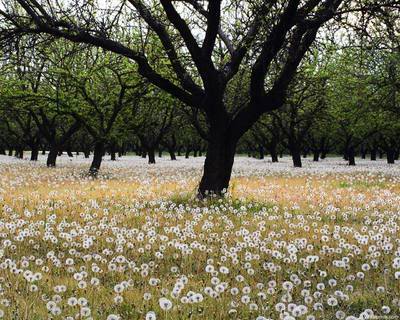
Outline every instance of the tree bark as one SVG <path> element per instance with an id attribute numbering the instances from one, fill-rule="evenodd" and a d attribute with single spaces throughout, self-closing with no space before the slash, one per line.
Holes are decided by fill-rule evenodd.
<path id="1" fill-rule="evenodd" d="M 210 194 L 214 194 L 220 196 L 228 189 L 230 180 L 236 147 L 236 142 L 226 136 L 219 136 L 215 135 L 209 142 L 204 166 L 203 175 L 199 187 L 198 194 L 200 198 L 203 198 Z"/>
<path id="2" fill-rule="evenodd" d="M 23 159 L 24 152 L 23 147 L 19 147 L 18 149 L 18 153 L 16 155 L 19 159 Z"/>
<path id="3" fill-rule="evenodd" d="M 264 159 L 264 147 L 261 145 L 259 145 L 259 158 L 260 160 Z"/>
<path id="4" fill-rule="evenodd" d="M 188 147 L 185 152 L 185 158 L 188 159 L 190 155 L 190 150 Z"/>
<path id="5" fill-rule="evenodd" d="M 148 163 L 150 164 L 154 164 L 156 163 L 155 156 L 155 152 L 154 148 L 149 148 L 147 154 L 148 152 Z"/>
<path id="6" fill-rule="evenodd" d="M 395 151 L 391 149 L 390 149 L 386 151 L 387 157 L 387 163 L 390 164 L 394 164 L 395 162 Z"/>
<path id="7" fill-rule="evenodd" d="M 8 156 L 13 156 L 13 151 L 14 150 L 10 149 L 8 151 Z"/>
<path id="8" fill-rule="evenodd" d="M 349 163 L 350 166 L 355 166 L 355 151 L 353 146 L 352 146 L 350 147 L 349 147 L 347 152 L 347 156 Z"/>
<path id="9" fill-rule="evenodd" d="M 30 160 L 33 161 L 37 161 L 38 159 L 39 151 L 39 147 L 37 146 L 32 146 L 31 149 L 31 156 Z"/>
<path id="10" fill-rule="evenodd" d="M 86 149 L 82 152 L 84 153 L 84 156 L 87 160 L 90 156 L 90 150 L 88 149 Z"/>
<path id="11" fill-rule="evenodd" d="M 48 154 L 47 161 L 47 167 L 55 167 L 56 165 L 56 161 L 58 154 L 58 147 L 56 146 L 51 146 Z"/>
<path id="12" fill-rule="evenodd" d="M 377 157 L 377 150 L 376 148 L 372 148 L 371 150 L 370 157 L 371 161 L 376 161 Z"/>
<path id="13" fill-rule="evenodd" d="M 320 153 L 319 151 L 314 151 L 313 154 L 313 160 L 314 162 L 318 162 L 319 161 Z"/>
<path id="14" fill-rule="evenodd" d="M 162 158 L 162 154 L 163 152 L 160 148 L 158 151 L 158 157 L 161 158 Z"/>
<path id="15" fill-rule="evenodd" d="M 116 161 L 116 151 L 115 144 L 113 143 L 111 143 L 110 147 L 110 151 L 111 161 Z"/>
<path id="16" fill-rule="evenodd" d="M 168 151 L 170 155 L 171 160 L 176 160 L 176 157 L 174 149 L 171 147 L 170 148 L 169 146 Z"/>
<path id="17" fill-rule="evenodd" d="M 101 164 L 104 153 L 105 148 L 104 147 L 104 142 L 102 141 L 98 141 L 95 143 L 93 159 L 90 167 L 89 172 L 94 175 L 96 175 L 100 169 Z"/>
<path id="18" fill-rule="evenodd" d="M 291 150 L 291 153 L 294 167 L 302 167 L 301 154 L 301 152 L 295 148 Z"/>

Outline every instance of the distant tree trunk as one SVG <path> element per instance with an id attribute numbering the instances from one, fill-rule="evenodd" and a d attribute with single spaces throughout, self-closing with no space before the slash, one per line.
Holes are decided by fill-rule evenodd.
<path id="1" fill-rule="evenodd" d="M 31 147 L 31 156 L 30 160 L 32 161 L 36 161 L 38 160 L 39 150 L 39 146 L 33 145 Z"/>
<path id="2" fill-rule="evenodd" d="M 15 155 L 20 159 L 23 159 L 24 152 L 23 147 L 20 147 L 16 150 L 19 152 Z"/>
<path id="3" fill-rule="evenodd" d="M 42 151 L 42 155 L 46 155 L 46 150 L 44 148 Z"/>
<path id="4" fill-rule="evenodd" d="M 68 147 L 66 151 L 67 151 L 68 158 L 69 157 L 71 158 L 74 157 L 72 151 L 70 147 Z"/>
<path id="5" fill-rule="evenodd" d="M 111 143 L 110 148 L 111 161 L 116 161 L 116 151 L 115 144 L 113 143 Z"/>
<path id="6" fill-rule="evenodd" d="M 394 164 L 395 162 L 395 151 L 393 149 L 389 149 L 387 150 L 386 151 L 387 159 L 387 163 L 390 164 Z"/>
<path id="7" fill-rule="evenodd" d="M 96 175 L 98 172 L 100 168 L 105 149 L 104 146 L 104 142 L 102 141 L 97 141 L 95 144 L 93 158 L 89 171 L 91 174 Z"/>
<path id="8" fill-rule="evenodd" d="M 163 153 L 162 149 L 159 149 L 158 152 L 158 157 L 161 158 L 162 157 L 162 153 Z"/>
<path id="9" fill-rule="evenodd" d="M 321 156 L 320 157 L 321 159 L 325 159 L 327 155 L 326 151 L 324 150 L 321 151 Z"/>
<path id="10" fill-rule="evenodd" d="M 61 150 L 58 151 L 58 156 L 62 156 L 63 155 L 63 151 Z"/>
<path id="11" fill-rule="evenodd" d="M 155 149 L 153 148 L 149 148 L 147 154 L 148 152 L 148 163 L 150 164 L 154 164 L 156 163 L 155 156 Z"/>
<path id="12" fill-rule="evenodd" d="M 175 149 L 175 144 L 172 144 L 168 145 L 167 149 L 170 156 L 171 160 L 176 160 Z"/>
<path id="13" fill-rule="evenodd" d="M 258 149 L 259 151 L 259 158 L 260 160 L 264 159 L 264 147 L 261 145 L 260 144 Z"/>
<path id="14" fill-rule="evenodd" d="M 0 154 L 2 155 L 6 155 L 6 151 L 4 147 L 0 147 Z"/>
<path id="15" fill-rule="evenodd" d="M 398 148 L 395 152 L 394 158 L 395 160 L 399 160 L 400 152 L 400 151 Z"/>
<path id="16" fill-rule="evenodd" d="M 168 151 L 170 155 L 171 159 L 172 160 L 176 160 L 176 156 L 173 148 L 169 148 Z"/>
<path id="17" fill-rule="evenodd" d="M 185 152 L 185 158 L 188 159 L 190 155 L 190 150 L 191 152 L 190 148 L 187 148 Z"/>
<path id="18" fill-rule="evenodd" d="M 314 162 L 318 162 L 319 160 L 320 154 L 319 150 L 314 150 L 313 155 L 313 160 Z"/>
<path id="19" fill-rule="evenodd" d="M 302 167 L 301 154 L 299 150 L 291 150 L 291 153 L 294 167 Z"/>
<path id="20" fill-rule="evenodd" d="M 56 165 L 56 161 L 58 154 L 58 147 L 53 145 L 54 146 L 50 146 L 50 150 L 48 154 L 47 161 L 47 167 L 55 167 Z"/>
<path id="21" fill-rule="evenodd" d="M 303 154 L 303 158 L 307 158 L 308 154 L 308 150 L 304 150 Z"/>
<path id="22" fill-rule="evenodd" d="M 198 151 L 196 148 L 193 153 L 193 156 L 196 157 L 197 157 L 198 153 L 197 155 Z"/>
<path id="23" fill-rule="evenodd" d="M 13 151 L 14 150 L 10 149 L 8 151 L 8 156 L 13 156 Z"/>
<path id="24" fill-rule="evenodd" d="M 361 153 L 361 157 L 362 159 L 366 159 L 366 155 L 367 151 L 365 147 L 363 146 L 362 146 L 360 151 Z"/>
<path id="25" fill-rule="evenodd" d="M 177 149 L 177 155 L 180 156 L 181 156 L 181 151 L 182 147 L 180 145 Z"/>
<path id="26" fill-rule="evenodd" d="M 384 155 L 383 151 L 384 150 L 379 150 L 379 159 L 383 159 L 383 153 Z"/>
<path id="27" fill-rule="evenodd" d="M 289 147 L 292 158 L 293 163 L 294 167 L 302 167 L 301 155 L 301 151 L 299 145 L 296 140 L 292 140 L 290 141 L 289 142 Z"/>
<path id="28" fill-rule="evenodd" d="M 142 150 L 141 155 L 142 158 L 146 158 L 147 156 L 147 152 Z"/>
<path id="29" fill-rule="evenodd" d="M 202 149 L 200 147 L 199 152 L 198 154 L 200 158 L 202 155 Z"/>
<path id="30" fill-rule="evenodd" d="M 349 163 L 350 166 L 355 166 L 355 151 L 353 146 L 348 147 L 347 156 Z"/>
<path id="31" fill-rule="evenodd" d="M 85 149 L 84 148 L 83 154 L 84 152 L 84 156 L 87 160 L 90 156 L 90 152 L 89 148 Z"/>
<path id="32" fill-rule="evenodd" d="M 377 157 L 377 150 L 374 146 L 371 150 L 370 157 L 371 161 L 376 161 Z"/>
<path id="33" fill-rule="evenodd" d="M 282 158 L 283 158 L 283 151 L 280 151 L 279 153 L 279 157 Z"/>

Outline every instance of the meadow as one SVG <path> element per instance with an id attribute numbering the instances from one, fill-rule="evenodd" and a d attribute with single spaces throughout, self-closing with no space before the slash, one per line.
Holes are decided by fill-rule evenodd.
<path id="1" fill-rule="evenodd" d="M 0 155 L 0 319 L 147 319 L 286 319 L 400 319 L 400 165 L 387 165 L 383 160 L 371 161 L 357 159 L 358 166 L 350 167 L 341 159 L 335 158 L 314 163 L 306 158 L 302 169 L 292 169 L 290 158 L 285 158 L 276 163 L 241 157 L 236 159 L 231 187 L 226 197 L 200 201 L 195 196 L 204 158 L 170 160 L 163 158 L 149 166 L 144 158 L 129 156 L 113 162 L 106 160 L 97 179 L 86 175 L 89 161 L 84 159 L 61 157 L 56 168 L 46 168 L 42 158 L 36 163 Z"/>

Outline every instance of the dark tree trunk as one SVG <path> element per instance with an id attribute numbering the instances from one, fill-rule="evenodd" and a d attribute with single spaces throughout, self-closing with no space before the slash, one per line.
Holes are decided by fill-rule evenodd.
<path id="1" fill-rule="evenodd" d="M 347 156 L 349 163 L 350 166 L 355 166 L 355 153 L 354 146 L 353 148 L 352 146 L 348 148 Z"/>
<path id="2" fill-rule="evenodd" d="M 111 150 L 110 153 L 111 157 L 111 161 L 116 161 L 116 154 L 115 150 Z"/>
<path id="3" fill-rule="evenodd" d="M 18 147 L 18 152 L 17 156 L 19 159 L 23 159 L 24 151 L 22 147 L 20 147 L 19 149 Z"/>
<path id="4" fill-rule="evenodd" d="M 142 150 L 141 156 L 142 158 L 146 158 L 147 154 L 147 152 L 143 151 Z"/>
<path id="5" fill-rule="evenodd" d="M 190 150 L 188 147 L 185 152 L 185 158 L 188 159 L 190 155 Z"/>
<path id="6" fill-rule="evenodd" d="M 62 156 L 63 155 L 63 151 L 59 150 L 61 151 L 58 151 L 58 156 Z"/>
<path id="7" fill-rule="evenodd" d="M 34 145 L 31 148 L 31 156 L 30 160 L 33 161 L 37 161 L 38 159 L 39 151 L 39 147 Z"/>
<path id="8" fill-rule="evenodd" d="M 308 152 L 306 149 L 303 153 L 303 158 L 307 158 L 308 154 Z"/>
<path id="9" fill-rule="evenodd" d="M 5 148 L 1 147 L 0 148 L 0 154 L 2 155 L 6 155 L 6 151 Z"/>
<path id="10" fill-rule="evenodd" d="M 259 159 L 262 159 L 260 160 L 264 159 L 264 147 L 261 145 L 260 144 L 258 149 L 259 151 Z"/>
<path id="11" fill-rule="evenodd" d="M 80 152 L 78 151 L 76 151 L 76 156 L 79 156 L 80 154 Z"/>
<path id="12" fill-rule="evenodd" d="M 96 175 L 100 169 L 101 164 L 105 149 L 104 147 L 104 143 L 103 141 L 99 141 L 95 143 L 93 158 L 89 171 L 92 174 Z"/>
<path id="13" fill-rule="evenodd" d="M 120 148 L 118 152 L 118 157 L 122 157 L 123 154 Z M 138 151 L 136 151 L 137 156 L 138 155 Z"/>
<path id="14" fill-rule="evenodd" d="M 314 151 L 313 154 L 313 160 L 314 162 L 318 162 L 319 161 L 320 153 L 319 151 Z"/>
<path id="15" fill-rule="evenodd" d="M 87 160 L 90 156 L 90 150 L 88 149 L 84 149 L 83 153 L 84 151 L 84 156 Z"/>
<path id="16" fill-rule="evenodd" d="M 376 161 L 377 157 L 377 150 L 376 148 L 372 148 L 371 150 L 370 157 L 371 161 Z"/>
<path id="17" fill-rule="evenodd" d="M 176 157 L 175 152 L 173 150 L 169 150 L 169 152 L 171 160 L 177 160 Z"/>
<path id="18" fill-rule="evenodd" d="M 58 150 L 57 146 L 51 146 L 48 154 L 47 161 L 47 166 L 50 167 L 55 167 L 56 165 L 56 161 L 58 154 Z"/>
<path id="19" fill-rule="evenodd" d="M 202 149 L 200 147 L 199 152 L 198 154 L 200 158 L 202 155 Z"/>
<path id="20" fill-rule="evenodd" d="M 153 148 L 149 148 L 147 154 L 148 152 L 148 163 L 150 164 L 154 164 L 156 163 L 155 156 L 155 149 Z"/>
<path id="21" fill-rule="evenodd" d="M 173 147 L 170 147 L 169 146 L 168 151 L 170 155 L 171 160 L 176 160 L 176 158 L 175 151 Z"/>
<path id="22" fill-rule="evenodd" d="M 42 155 L 46 155 L 46 150 L 44 148 L 42 151 Z"/>
<path id="23" fill-rule="evenodd" d="M 181 156 L 181 151 L 182 147 L 180 147 L 182 146 L 178 147 L 177 151 L 177 155 L 180 156 Z"/>
<path id="24" fill-rule="evenodd" d="M 387 149 L 389 150 L 386 150 L 387 158 L 387 163 L 390 164 L 394 164 L 395 162 L 395 151 L 391 149 Z"/>
<path id="25" fill-rule="evenodd" d="M 383 159 L 383 151 L 381 150 L 379 150 L 379 159 Z"/>
<path id="26" fill-rule="evenodd" d="M 198 156 L 198 151 L 196 148 L 193 153 L 193 156 L 196 157 Z"/>
<path id="27" fill-rule="evenodd" d="M 325 150 L 322 150 L 321 153 L 321 157 L 319 158 L 323 159 L 326 159 L 327 153 Z"/>
<path id="28" fill-rule="evenodd" d="M 361 150 L 361 157 L 362 159 L 366 159 L 366 155 L 367 151 L 365 147 L 362 147 Z"/>
<path id="29" fill-rule="evenodd" d="M 71 157 L 69 158 L 74 157 L 71 149 L 69 148 L 66 150 L 67 152 L 68 157 Z"/>
<path id="30" fill-rule="evenodd" d="M 10 149 L 8 151 L 8 156 L 13 156 L 13 151 L 14 150 Z"/>
<path id="31" fill-rule="evenodd" d="M 163 152 L 160 148 L 158 151 L 158 157 L 161 158 L 162 158 L 162 154 Z"/>
<path id="32" fill-rule="evenodd" d="M 399 160 L 400 152 L 400 150 L 397 149 L 395 152 L 394 158 L 395 160 Z"/>
<path id="33" fill-rule="evenodd" d="M 228 189 L 230 180 L 236 147 L 236 143 L 227 137 L 216 135 L 211 139 L 208 145 L 203 174 L 198 191 L 201 198 L 205 197 L 210 193 L 220 196 Z"/>
<path id="34" fill-rule="evenodd" d="M 292 158 L 294 167 L 302 167 L 301 154 L 300 150 L 293 148 L 291 151 Z"/>
<path id="35" fill-rule="evenodd" d="M 282 158 L 283 158 L 283 152 L 282 150 L 279 154 L 279 157 Z"/>
<path id="36" fill-rule="evenodd" d="M 110 146 L 110 151 L 111 161 L 116 161 L 116 150 L 115 145 L 113 142 Z"/>
<path id="37" fill-rule="evenodd" d="M 276 151 L 275 151 L 271 153 L 271 158 L 273 163 L 277 163 L 278 161 L 278 153 L 277 155 Z"/>

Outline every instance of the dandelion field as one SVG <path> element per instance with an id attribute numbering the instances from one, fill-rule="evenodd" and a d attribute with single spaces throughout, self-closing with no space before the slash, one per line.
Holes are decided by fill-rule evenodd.
<path id="1" fill-rule="evenodd" d="M 35 164 L 5 157 L 0 157 L 0 200 L 1 204 L 0 233 L 0 316 L 5 319 L 284 319 L 397 319 L 400 314 L 400 167 L 382 162 L 359 161 L 359 166 L 350 169 L 339 158 L 318 163 L 306 162 L 305 168 L 294 170 L 287 159 L 275 164 L 242 157 L 236 160 L 231 188 L 226 198 L 200 201 L 194 197 L 203 159 L 160 160 L 154 167 L 137 157 L 127 157 L 115 162 L 107 161 L 97 180 L 85 175 L 87 164 L 84 159 L 61 159 L 59 168 L 47 169 L 41 160 Z"/>

